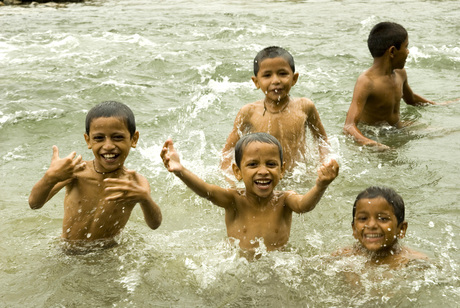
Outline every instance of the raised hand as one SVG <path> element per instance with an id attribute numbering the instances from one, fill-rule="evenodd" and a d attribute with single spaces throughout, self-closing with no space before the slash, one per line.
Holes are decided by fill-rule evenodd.
<path id="1" fill-rule="evenodd" d="M 59 158 L 59 152 L 58 147 L 54 145 L 53 148 L 53 153 L 50 166 L 46 174 L 57 182 L 61 182 L 73 177 L 75 172 L 81 171 L 85 168 L 86 164 L 85 162 L 81 163 L 82 159 L 81 155 L 75 158 L 77 152 L 72 152 L 67 156 L 63 158 Z"/>
<path id="2" fill-rule="evenodd" d="M 161 157 L 165 166 L 168 170 L 170 172 L 181 172 L 183 168 L 182 163 L 181 165 L 179 155 L 177 152 L 174 147 L 172 139 L 168 139 L 165 143 L 160 154 Z"/>
<path id="3" fill-rule="evenodd" d="M 109 201 L 118 200 L 122 200 L 126 202 L 132 201 L 133 202 L 140 202 L 147 199 L 150 194 L 149 186 L 141 180 L 139 176 L 135 171 L 131 170 L 125 170 L 128 176 L 122 179 L 120 178 L 108 178 L 104 179 L 105 188 L 104 190 L 107 194 L 105 200 Z"/>
<path id="4" fill-rule="evenodd" d="M 317 171 L 318 175 L 317 181 L 316 181 L 319 186 L 326 186 L 330 184 L 338 175 L 339 171 L 339 166 L 336 160 L 332 159 L 330 159 L 330 160 L 322 165 Z"/>

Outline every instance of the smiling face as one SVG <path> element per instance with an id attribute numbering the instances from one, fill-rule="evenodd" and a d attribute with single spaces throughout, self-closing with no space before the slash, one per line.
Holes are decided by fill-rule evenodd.
<path id="1" fill-rule="evenodd" d="M 407 223 L 403 221 L 398 225 L 397 219 L 395 215 L 392 207 L 385 198 L 380 197 L 370 199 L 364 198 L 357 201 L 356 206 L 356 210 L 354 220 L 352 224 L 353 232 L 354 237 L 359 240 L 363 247 L 372 252 L 381 252 L 389 250 L 397 243 L 397 238 L 404 238 L 407 227 Z"/>
<path id="2" fill-rule="evenodd" d="M 112 172 L 122 167 L 129 153 L 131 147 L 135 148 L 140 134 L 136 131 L 132 137 L 131 137 L 125 122 L 121 119 L 116 117 L 101 117 L 92 119 L 90 126 L 89 135 L 85 134 L 84 136 L 89 149 L 92 149 L 95 159 L 95 167 L 98 172 Z"/>
<path id="3" fill-rule="evenodd" d="M 254 195 L 260 198 L 266 198 L 271 196 L 274 189 L 282 177 L 284 172 L 284 165 L 282 166 L 278 147 L 274 144 L 258 142 L 251 142 L 245 147 L 241 161 L 240 167 L 239 169 L 235 163 L 233 166 L 233 170 L 237 179 L 239 180 L 243 179 L 246 189 L 246 193 L 249 195 Z"/>
<path id="4" fill-rule="evenodd" d="M 299 74 L 293 72 L 287 60 L 281 57 L 276 57 L 274 58 L 265 58 L 259 65 L 259 69 L 257 76 L 253 76 L 252 79 L 257 88 L 262 90 L 268 100 L 279 103 L 282 103 L 289 100 L 289 93 L 292 86 L 294 86 L 298 79 Z"/>

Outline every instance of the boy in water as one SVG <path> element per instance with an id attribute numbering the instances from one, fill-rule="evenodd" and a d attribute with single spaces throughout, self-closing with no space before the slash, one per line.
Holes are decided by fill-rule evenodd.
<path id="1" fill-rule="evenodd" d="M 345 248 L 339 254 L 346 255 L 364 255 L 369 257 L 369 264 L 378 265 L 385 264 L 394 269 L 407 265 L 411 260 L 418 259 L 427 259 L 427 256 L 419 252 L 413 251 L 406 247 L 401 247 L 398 240 L 405 237 L 408 224 L 404 219 L 405 213 L 404 200 L 393 189 L 382 187 L 370 187 L 358 194 L 353 207 L 353 218 L 352 223 L 353 235 L 358 241 L 353 248 Z"/>
<path id="2" fill-rule="evenodd" d="M 147 225 L 152 229 L 159 228 L 162 218 L 160 209 L 150 196 L 150 187 L 145 177 L 124 167 L 124 163 L 129 153 L 131 147 L 135 148 L 140 134 L 136 129 L 134 116 L 130 108 L 121 103 L 109 101 L 98 104 L 89 111 L 86 118 L 86 131 L 84 135 L 88 148 L 92 150 L 95 158 L 91 161 L 82 161 L 81 154 L 75 159 L 76 151 L 61 159 L 57 146 L 53 146 L 53 153 L 50 167 L 32 189 L 29 199 L 29 204 L 32 209 L 39 209 L 59 191 L 65 186 L 64 212 L 62 237 L 68 252 L 82 253 L 87 252 L 88 248 L 109 247 L 116 244 L 114 237 L 124 228 L 136 203 L 140 203 Z"/>
<path id="3" fill-rule="evenodd" d="M 327 136 L 319 115 L 313 102 L 306 98 L 291 98 L 289 94 L 291 87 L 295 85 L 299 76 L 295 71 L 294 59 L 290 53 L 282 48 L 273 46 L 264 49 L 258 53 L 254 60 L 254 75 L 252 79 L 257 89 L 261 89 L 265 95 L 264 99 L 242 106 L 235 119 L 233 128 L 224 146 L 221 167 L 224 171 L 230 172 L 232 161 L 232 153 L 236 143 L 243 135 L 256 132 L 266 132 L 278 139 L 282 146 L 285 162 L 285 169 L 289 171 L 293 169 L 296 162 L 305 159 L 306 149 L 306 131 L 308 126 L 314 138 L 318 144 L 321 161 L 324 161 L 328 152 Z"/>
<path id="4" fill-rule="evenodd" d="M 328 186 L 338 175 L 339 167 L 336 161 L 332 160 L 322 165 L 318 170 L 318 176 L 315 186 L 303 196 L 292 191 L 273 191 L 283 176 L 285 168 L 282 148 L 277 139 L 266 133 L 255 133 L 246 135 L 239 140 L 235 147 L 235 158 L 236 164 L 231 165 L 235 176 L 238 180 L 243 180 L 245 189 L 226 189 L 204 182 L 180 163 L 179 155 L 174 148 L 172 140 L 167 140 L 164 145 L 161 154 L 165 167 L 179 178 L 198 195 L 225 209 L 225 219 L 228 237 L 233 240 L 237 240 L 242 251 L 246 252 L 249 258 L 253 257 L 261 239 L 268 251 L 282 249 L 288 242 L 291 226 L 292 212 L 304 213 L 312 210 L 319 201 Z"/>
<path id="5" fill-rule="evenodd" d="M 386 124 L 399 128 L 403 127 L 400 118 L 400 102 L 401 98 L 410 105 L 437 104 L 412 92 L 408 82 L 407 76 L 404 66 L 409 52 L 408 47 L 409 41 L 407 32 L 401 25 L 390 22 L 381 22 L 373 27 L 368 38 L 368 47 L 373 58 L 373 65 L 359 76 L 356 83 L 351 104 L 348 111 L 344 127 L 344 133 L 351 136 L 361 145 L 375 146 L 379 149 L 388 149 L 389 147 L 365 137 L 358 127 L 359 122 L 374 126 Z"/>

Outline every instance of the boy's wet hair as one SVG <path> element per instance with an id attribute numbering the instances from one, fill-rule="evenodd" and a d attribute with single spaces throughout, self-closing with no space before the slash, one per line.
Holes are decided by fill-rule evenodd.
<path id="1" fill-rule="evenodd" d="M 398 194 L 392 188 L 375 186 L 371 186 L 366 189 L 360 193 L 357 196 L 353 206 L 353 219 L 352 223 L 353 225 L 355 216 L 357 203 L 360 199 L 372 199 L 381 197 L 385 199 L 392 208 L 397 220 L 398 225 L 404 221 L 405 215 L 405 206 L 402 197 Z"/>
<path id="2" fill-rule="evenodd" d="M 243 155 L 244 150 L 248 144 L 254 142 L 258 142 L 276 145 L 278 147 L 281 164 L 282 167 L 283 161 L 283 153 L 282 148 L 280 142 L 276 138 L 271 135 L 267 133 L 260 132 L 258 133 L 254 133 L 248 134 L 239 139 L 235 146 L 235 161 L 238 168 L 241 168 L 241 162 Z"/>
<path id="3" fill-rule="evenodd" d="M 124 121 L 132 138 L 136 130 L 135 118 L 131 109 L 125 104 L 114 101 L 105 101 L 95 106 L 87 113 L 85 125 L 86 127 L 86 134 L 89 135 L 90 125 L 92 120 L 98 118 L 105 117 L 103 118 L 114 117 L 119 118 Z"/>
<path id="4" fill-rule="evenodd" d="M 394 46 L 399 50 L 402 43 L 408 38 L 408 34 L 405 28 L 399 24 L 392 22 L 381 22 L 374 26 L 371 31 L 368 38 L 368 47 L 371 54 L 373 58 L 381 57 L 385 54 L 386 50 L 392 46 Z"/>
<path id="5" fill-rule="evenodd" d="M 286 50 L 280 47 L 276 46 L 270 46 L 272 47 L 267 47 L 262 50 L 258 53 L 254 59 L 254 76 L 258 76 L 257 75 L 259 71 L 259 64 L 264 60 L 268 58 L 275 58 L 280 57 L 284 59 L 288 62 L 290 67 L 292 70 L 292 72 L 295 72 L 295 66 L 293 56 Z"/>

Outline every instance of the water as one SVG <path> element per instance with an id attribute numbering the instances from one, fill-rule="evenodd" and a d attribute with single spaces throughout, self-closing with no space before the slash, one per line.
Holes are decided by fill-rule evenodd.
<path id="1" fill-rule="evenodd" d="M 0 307 L 249 307 L 344 307 L 378 306 L 387 307 L 457 307 L 460 298 L 459 239 L 459 198 L 460 104 L 417 108 L 402 104 L 402 117 L 415 123 L 404 130 L 371 130 L 367 133 L 394 147 L 392 151 L 380 153 L 358 147 L 341 134 L 356 78 L 372 62 L 366 44 L 367 35 L 374 24 L 386 20 L 401 22 L 409 31 L 410 55 L 406 66 L 412 90 L 427 98 L 440 102 L 459 98 L 460 28 L 459 1 L 169 1 L 118 1 L 110 0 L 73 4 L 57 9 L 41 5 L 34 7 L 0 7 L 0 64 L 0 152 L 1 176 Z M 262 94 L 251 84 L 252 59 L 259 50 L 270 45 L 281 45 L 293 53 L 300 79 L 291 92 L 293 96 L 307 96 L 315 102 L 334 150 L 341 163 L 340 175 L 313 212 L 294 216 L 288 252 L 267 254 L 255 263 L 239 259 L 235 250 L 227 245 L 223 210 L 196 196 L 162 166 L 159 154 L 163 142 L 169 137 L 173 137 L 185 165 L 209 182 L 227 185 L 218 167 L 220 153 L 238 110 L 244 104 L 261 98 Z M 65 256 L 58 248 L 63 212 L 63 193 L 58 194 L 39 211 L 30 211 L 27 201 L 30 190 L 49 165 L 53 143 L 65 154 L 75 150 L 86 159 L 93 159 L 83 140 L 85 112 L 95 104 L 105 100 L 117 100 L 130 105 L 137 118 L 140 142 L 127 159 L 127 167 L 143 173 L 151 183 L 153 199 L 161 206 L 164 219 L 161 227 L 153 232 L 146 226 L 140 208 L 136 207 L 116 248 L 83 256 Z M 358 192 L 372 184 L 393 186 L 404 198 L 409 229 L 404 244 L 427 254 L 432 261 L 397 272 L 388 272 L 383 268 L 364 270 L 360 258 L 334 259 L 329 255 L 339 248 L 353 243 L 350 224 L 352 203 Z M 298 167 L 279 187 L 305 192 L 313 185 L 317 159 L 313 154 L 308 165 Z M 361 285 L 355 286 L 349 276 L 358 277 Z"/>

